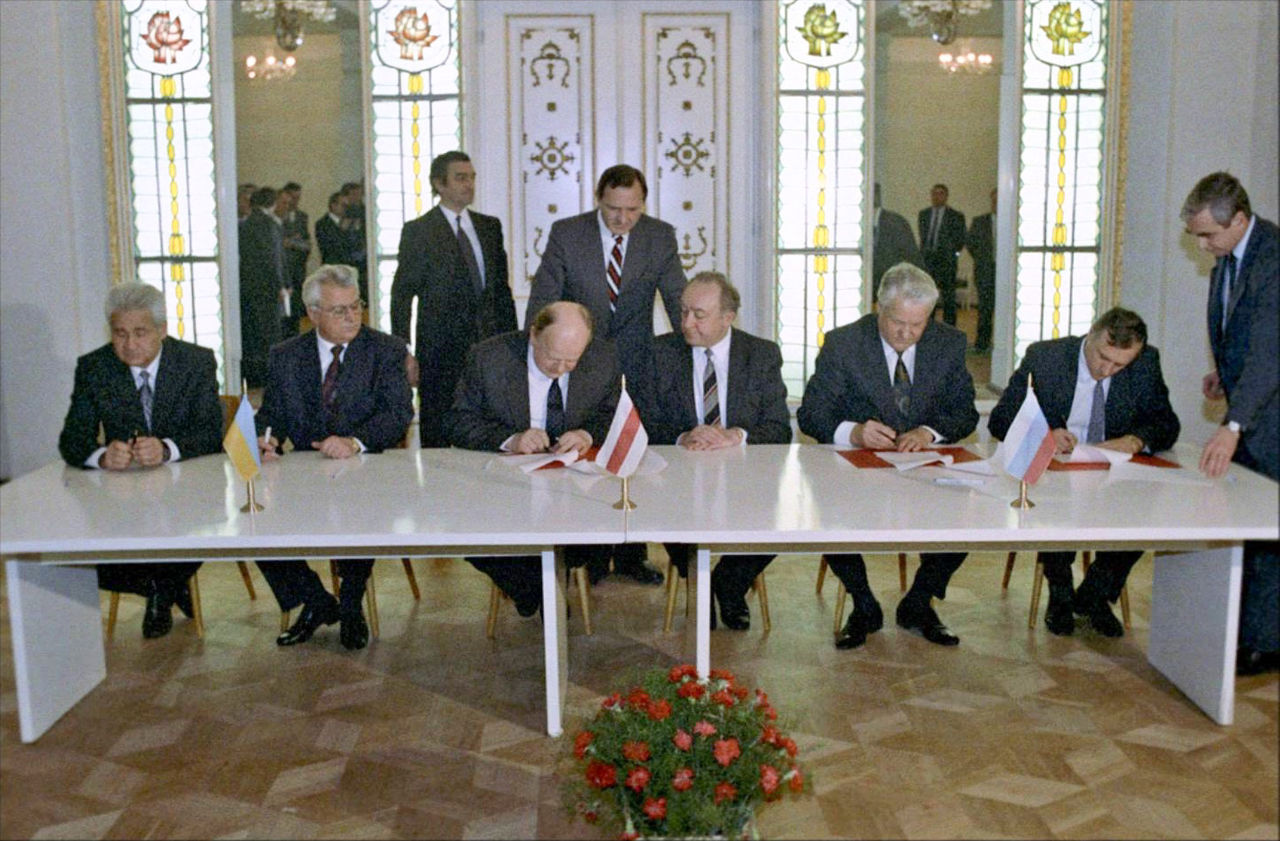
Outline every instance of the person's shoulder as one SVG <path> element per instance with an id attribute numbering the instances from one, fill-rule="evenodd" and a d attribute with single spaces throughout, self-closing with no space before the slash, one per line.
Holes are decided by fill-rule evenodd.
<path id="1" fill-rule="evenodd" d="M 305 353 L 309 347 L 314 351 L 316 347 L 316 331 L 313 329 L 306 332 L 283 340 L 273 345 L 270 350 L 271 355 L 289 356 Z"/>
<path id="2" fill-rule="evenodd" d="M 393 350 L 398 354 L 403 354 L 405 350 L 405 344 L 403 340 L 375 328 L 363 326 L 357 336 L 356 341 L 365 341 L 380 350 L 388 351 Z"/>
<path id="3" fill-rule="evenodd" d="M 593 225 L 597 225 L 597 211 L 594 209 L 571 216 L 563 217 L 553 221 L 551 228 L 552 235 L 558 232 L 563 234 L 570 231 L 577 232 L 584 230 L 590 230 Z"/>
<path id="4" fill-rule="evenodd" d="M 751 333 L 739 328 L 733 327 L 731 335 L 731 345 L 739 343 L 755 352 L 766 352 L 770 349 L 780 349 L 775 341 Z"/>
<path id="5" fill-rule="evenodd" d="M 190 342 L 169 336 L 163 340 L 163 353 L 167 354 L 171 353 L 180 359 L 214 361 L 216 357 L 212 349 Z"/>
<path id="6" fill-rule="evenodd" d="M 685 340 L 683 334 L 679 331 L 670 331 L 654 338 L 654 348 L 668 352 L 673 351 L 687 350 L 689 346 Z"/>
<path id="7" fill-rule="evenodd" d="M 931 320 L 921 338 L 922 342 L 928 340 L 948 347 L 958 345 L 962 351 L 967 343 L 967 336 L 964 331 L 943 322 Z"/>
<path id="8" fill-rule="evenodd" d="M 638 231 L 643 235 L 675 238 L 675 229 L 673 225 L 646 213 L 642 215 L 637 222 L 634 231 Z"/>
<path id="9" fill-rule="evenodd" d="M 489 225 L 501 227 L 501 220 L 496 216 L 479 212 L 472 209 L 468 209 L 468 213 L 472 217 L 473 223 L 478 226 Z"/>

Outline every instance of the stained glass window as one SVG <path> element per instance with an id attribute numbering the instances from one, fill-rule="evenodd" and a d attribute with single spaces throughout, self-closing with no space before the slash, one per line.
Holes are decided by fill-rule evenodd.
<path id="1" fill-rule="evenodd" d="M 1033 341 L 1086 332 L 1094 317 L 1100 283 L 1107 67 L 1108 8 L 1097 0 L 1032 0 L 1026 4 L 1022 90 L 1021 167 L 1018 201 L 1014 330 L 1015 358 L 1020 358 Z"/>
<path id="2" fill-rule="evenodd" d="M 369 4 L 372 105 L 373 214 L 371 220 L 374 244 L 371 266 L 376 282 L 375 323 L 384 330 L 390 328 L 390 289 L 398 262 L 398 242 L 403 224 L 429 211 L 433 203 L 428 174 L 431 160 L 438 154 L 461 147 L 460 68 L 458 45 L 457 0 L 374 0 Z"/>
<path id="3" fill-rule="evenodd" d="M 791 397 L 801 396 L 826 332 L 862 315 L 862 227 L 865 192 L 864 133 L 866 110 L 862 0 L 839 0 L 816 3 L 806 0 L 791 0 L 778 5 L 778 74 L 776 282 L 775 329 L 784 356 L 783 373 Z"/>
<path id="4" fill-rule="evenodd" d="M 133 272 L 137 279 L 162 289 L 166 300 L 169 334 L 213 349 L 221 373 L 224 348 L 216 214 L 208 8 L 206 0 L 122 0 L 122 23 L 127 175 L 132 224 Z"/>

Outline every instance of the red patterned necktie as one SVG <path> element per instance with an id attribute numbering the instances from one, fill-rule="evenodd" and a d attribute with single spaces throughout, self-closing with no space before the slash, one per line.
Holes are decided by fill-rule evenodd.
<path id="1" fill-rule="evenodd" d="M 622 247 L 623 236 L 619 235 L 615 238 L 607 269 L 607 281 L 611 311 L 616 310 L 616 302 L 619 294 L 623 260 Z"/>
<path id="2" fill-rule="evenodd" d="M 336 387 L 340 366 L 340 356 L 343 349 L 343 345 L 333 345 L 332 350 L 332 359 L 325 373 L 322 385 L 322 402 L 326 411 L 332 411 L 336 392 Z"/>

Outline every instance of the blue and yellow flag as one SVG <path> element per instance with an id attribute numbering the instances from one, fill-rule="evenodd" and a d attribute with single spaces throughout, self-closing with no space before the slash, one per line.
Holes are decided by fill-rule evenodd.
<path id="1" fill-rule="evenodd" d="M 228 429 L 223 442 L 223 447 L 240 476 L 246 483 L 256 477 L 260 472 L 261 458 L 255 426 L 253 409 L 246 395 L 242 396 L 233 420 Z"/>

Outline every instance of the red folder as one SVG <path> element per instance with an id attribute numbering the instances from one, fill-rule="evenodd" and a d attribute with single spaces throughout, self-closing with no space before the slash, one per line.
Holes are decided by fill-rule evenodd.
<path id="1" fill-rule="evenodd" d="M 874 450 L 864 449 L 836 451 L 840 455 L 857 468 L 886 468 L 894 466 L 889 462 L 880 458 Z M 952 456 L 954 463 L 962 463 L 982 460 L 982 457 L 971 452 L 964 447 L 956 446 L 931 448 L 942 454 Z"/>
<path id="2" fill-rule="evenodd" d="M 1077 462 L 1073 463 L 1061 462 L 1055 459 L 1050 462 L 1048 469 L 1054 471 L 1103 470 L 1109 469 L 1110 462 Z M 1166 468 L 1176 468 L 1181 466 L 1172 461 L 1154 455 L 1134 454 L 1131 461 L 1136 464 Z"/>
<path id="3" fill-rule="evenodd" d="M 577 461 L 589 461 L 594 460 L 599 450 L 599 446 L 593 444 Z M 538 468 L 535 472 L 552 469 L 562 469 L 567 466 L 558 462 L 554 462 Z"/>

